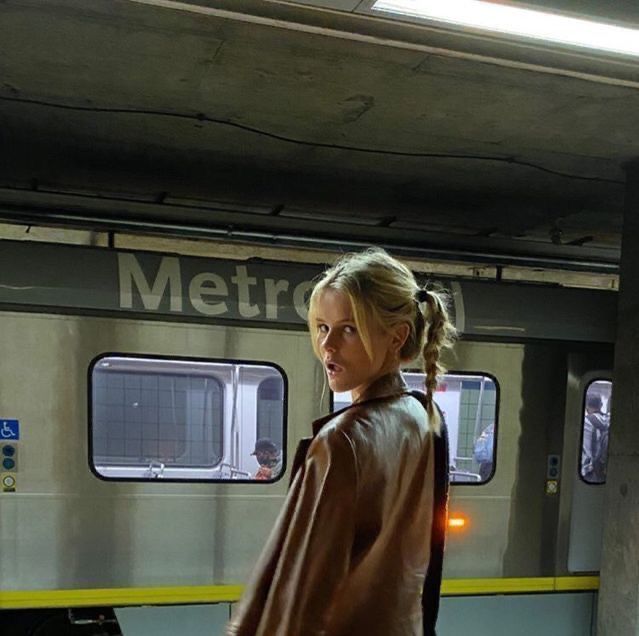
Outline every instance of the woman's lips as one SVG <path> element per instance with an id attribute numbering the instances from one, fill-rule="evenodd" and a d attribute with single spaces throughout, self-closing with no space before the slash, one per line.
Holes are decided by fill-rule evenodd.
<path id="1" fill-rule="evenodd" d="M 325 366 L 329 379 L 334 377 L 343 371 L 343 367 L 331 361 L 326 361 Z"/>

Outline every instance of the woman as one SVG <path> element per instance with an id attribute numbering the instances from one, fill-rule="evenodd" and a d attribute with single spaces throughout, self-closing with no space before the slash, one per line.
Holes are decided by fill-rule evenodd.
<path id="1" fill-rule="evenodd" d="M 447 450 L 445 433 L 433 397 L 439 371 L 439 351 L 450 344 L 455 333 L 440 295 L 419 288 L 410 270 L 379 248 L 360 253 L 345 256 L 323 275 L 311 294 L 308 319 L 314 351 L 324 366 L 330 388 L 336 392 L 352 391 L 353 405 L 313 422 L 313 438 L 301 442 L 293 465 L 291 489 L 263 554 L 228 627 L 229 636 L 381 636 L 434 634 L 439 595 L 447 487 Z M 409 391 L 400 374 L 400 365 L 420 355 L 426 372 L 425 393 Z"/>

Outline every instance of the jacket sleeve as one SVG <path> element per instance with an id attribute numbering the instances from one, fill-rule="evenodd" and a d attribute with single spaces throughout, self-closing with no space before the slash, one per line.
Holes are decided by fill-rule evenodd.
<path id="1" fill-rule="evenodd" d="M 257 632 L 258 635 L 315 636 L 325 634 L 325 626 L 330 616 L 331 603 L 349 571 L 354 532 L 355 508 L 358 484 L 358 474 L 355 454 L 351 441 L 343 431 L 333 428 L 320 433 L 311 444 L 304 467 L 294 482 L 287 503 L 289 507 L 288 523 L 281 531 L 283 540 Z"/>

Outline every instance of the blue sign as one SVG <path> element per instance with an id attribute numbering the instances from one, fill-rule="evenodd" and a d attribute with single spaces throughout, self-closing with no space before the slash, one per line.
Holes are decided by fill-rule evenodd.
<path id="1" fill-rule="evenodd" d="M 0 419 L 0 441 L 5 440 L 19 440 L 20 436 L 19 421 L 12 419 Z"/>

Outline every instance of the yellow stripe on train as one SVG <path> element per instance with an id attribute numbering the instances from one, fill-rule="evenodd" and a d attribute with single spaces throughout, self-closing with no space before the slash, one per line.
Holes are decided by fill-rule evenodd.
<path id="1" fill-rule="evenodd" d="M 218 585 L 213 586 L 147 587 L 89 589 L 6 591 L 0 591 L 0 609 L 23 609 L 69 607 L 157 605 L 174 604 L 206 604 L 237 601 L 242 594 L 243 585 Z M 568 592 L 587 591 L 596 591 L 599 586 L 599 576 L 580 576 L 575 577 L 496 578 L 488 579 L 449 579 L 442 582 L 442 596 Z"/>
<path id="2" fill-rule="evenodd" d="M 442 596 L 468 595 L 505 594 L 538 593 L 543 592 L 594 591 L 599 589 L 599 576 L 579 576 L 577 577 L 542 577 L 520 578 L 493 578 L 471 579 L 447 579 L 442 582 Z"/>

